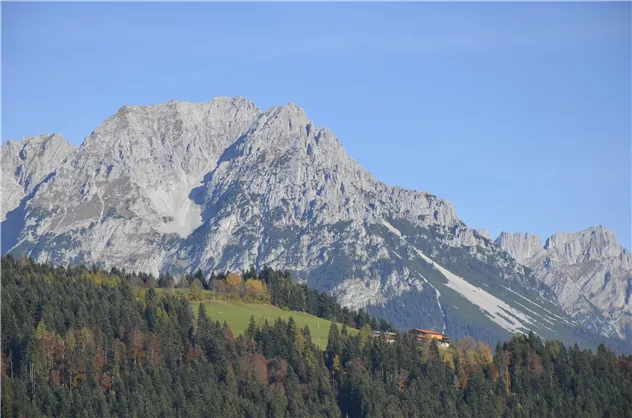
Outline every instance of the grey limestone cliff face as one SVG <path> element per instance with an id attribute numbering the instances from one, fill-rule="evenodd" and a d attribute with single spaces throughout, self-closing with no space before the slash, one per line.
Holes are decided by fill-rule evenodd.
<path id="1" fill-rule="evenodd" d="M 573 317 L 581 318 L 585 322 L 595 321 L 594 327 L 601 327 L 605 333 L 629 338 L 632 331 L 632 256 L 629 251 L 619 245 L 613 232 L 601 226 L 596 226 L 575 233 L 559 232 L 547 239 L 544 246 L 537 235 L 503 233 L 497 238 L 496 243 L 518 261 L 533 270 L 535 276 L 553 290 L 564 310 Z M 596 309 L 608 322 L 598 321 L 592 316 Z"/>
<path id="2" fill-rule="evenodd" d="M 7 213 L 17 208 L 25 197 L 32 193 L 39 184 L 45 179 L 75 150 L 75 146 L 65 140 L 61 134 L 52 134 L 25 138 L 18 142 L 10 140 L 3 144 L 0 153 L 2 165 L 2 179 L 0 192 L 2 196 L 0 211 L 0 220 L 4 221 Z"/>
<path id="3" fill-rule="evenodd" d="M 527 261 L 534 257 L 540 256 L 544 253 L 544 249 L 541 238 L 537 235 L 527 233 L 525 234 L 518 233 L 510 234 L 506 232 L 502 232 L 497 239 L 496 243 L 518 261 L 523 264 L 528 264 Z"/>
<path id="4" fill-rule="evenodd" d="M 256 120 L 260 112 L 253 103 L 244 99 L 221 98 L 202 105 L 175 101 L 157 106 L 125 106 L 88 136 L 81 147 L 59 167 L 52 178 L 40 187 L 28 204 L 24 231 L 14 245 L 18 250 L 29 253 L 39 260 L 62 264 L 75 263 L 97 263 L 156 273 L 161 269 L 165 256 L 162 243 L 166 235 L 189 235 L 201 222 L 201 208 L 188 197 L 192 189 L 198 186 L 211 167 L 215 166 L 223 152 Z"/>

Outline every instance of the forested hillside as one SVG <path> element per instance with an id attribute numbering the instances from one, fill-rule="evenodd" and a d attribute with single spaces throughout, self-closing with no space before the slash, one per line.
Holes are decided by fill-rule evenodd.
<path id="1" fill-rule="evenodd" d="M 371 338 L 371 319 L 364 321 L 361 331 L 353 335 L 345 328 L 331 327 L 325 352 L 312 343 L 309 329 L 298 329 L 294 321 L 254 324 L 242 335 L 235 337 L 228 327 L 208 316 L 202 304 L 196 318 L 187 296 L 177 292 L 138 291 L 136 286 L 148 283 L 152 277 L 78 267 L 62 268 L 4 256 L 2 266 L 2 417 L 70 416 L 203 417 L 299 417 L 303 416 L 354 417 L 474 417 L 632 417 L 632 356 L 617 356 L 602 345 L 596 352 L 541 339 L 533 335 L 517 337 L 492 349 L 469 339 L 457 341 L 453 350 L 440 351 L 434 343 L 419 345 L 413 336 L 398 334 L 394 344 Z M 282 274 L 274 273 L 279 280 L 264 280 L 274 303 L 276 289 L 283 289 Z M 339 322 L 357 322 L 360 314 L 349 312 Z M 323 305 L 305 303 L 306 310 Z"/>

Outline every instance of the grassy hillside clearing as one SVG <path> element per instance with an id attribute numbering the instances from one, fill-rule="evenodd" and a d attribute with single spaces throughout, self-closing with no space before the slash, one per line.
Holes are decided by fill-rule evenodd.
<path id="1" fill-rule="evenodd" d="M 196 315 L 199 309 L 200 303 L 204 303 L 207 314 L 214 320 L 218 320 L 222 324 L 225 320 L 235 335 L 242 334 L 248 327 L 251 315 L 254 317 L 257 324 L 262 324 L 266 319 L 271 326 L 278 317 L 286 321 L 292 316 L 296 322 L 298 328 L 309 327 L 313 342 L 323 349 L 327 347 L 327 340 L 331 322 L 303 312 L 287 311 L 268 304 L 250 304 L 234 301 L 216 301 L 205 300 L 198 302 L 193 302 L 193 308 Z M 353 335 L 358 332 L 356 329 L 348 328 L 349 333 Z M 338 324 L 341 330 L 342 325 Z"/>

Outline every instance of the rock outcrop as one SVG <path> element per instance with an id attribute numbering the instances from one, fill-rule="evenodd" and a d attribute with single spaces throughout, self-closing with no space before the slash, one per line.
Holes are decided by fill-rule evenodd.
<path id="1" fill-rule="evenodd" d="M 601 226 L 596 226 L 575 233 L 559 232 L 547 239 L 544 245 L 537 235 L 515 233 L 515 234 L 502 233 L 495 242 L 518 261 L 533 270 L 536 277 L 552 289 L 565 312 L 596 328 L 600 328 L 606 335 L 618 335 L 624 338 L 632 338 L 632 304 L 630 300 L 632 293 L 632 256 L 628 250 L 618 245 L 613 232 Z M 595 310 L 601 314 L 596 317 Z"/>
<path id="2" fill-rule="evenodd" d="M 10 140 L 3 144 L 0 152 L 2 165 L 2 173 L 1 190 L 2 198 L 0 210 L 0 220 L 4 221 L 7 213 L 17 208 L 25 197 L 32 193 L 39 184 L 44 180 L 75 150 L 75 146 L 65 140 L 61 134 L 52 134 L 25 138 L 18 142 Z"/>

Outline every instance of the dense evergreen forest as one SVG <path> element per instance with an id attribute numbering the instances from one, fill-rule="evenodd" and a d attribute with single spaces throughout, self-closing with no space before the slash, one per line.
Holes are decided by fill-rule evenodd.
<path id="1" fill-rule="evenodd" d="M 266 283 L 271 301 L 279 306 L 302 309 L 346 324 L 340 329 L 333 324 L 325 352 L 312 343 L 309 329 L 298 329 L 293 320 L 256 325 L 253 320 L 246 334 L 235 337 L 228 327 L 209 317 L 202 306 L 196 319 L 189 300 L 179 292 L 155 292 L 149 276 L 79 267 L 67 268 L 38 264 L 24 258 L 2 257 L 2 417 L 66 416 L 71 417 L 117 416 L 126 417 L 440 417 L 632 417 L 632 356 L 617 356 L 602 345 L 596 352 L 566 346 L 556 341 L 543 341 L 535 335 L 517 336 L 493 349 L 471 339 L 458 340 L 450 350 L 441 350 L 433 343 L 418 344 L 413 336 L 398 333 L 394 343 L 371 338 L 371 328 L 389 325 L 340 308 L 334 301 L 327 309 L 320 294 L 293 284 L 288 275 L 268 269 L 243 275 Z M 347 331 L 347 324 L 361 324 L 361 331 L 353 336 Z M 142 286 L 150 288 L 141 294 L 137 289 Z"/>

